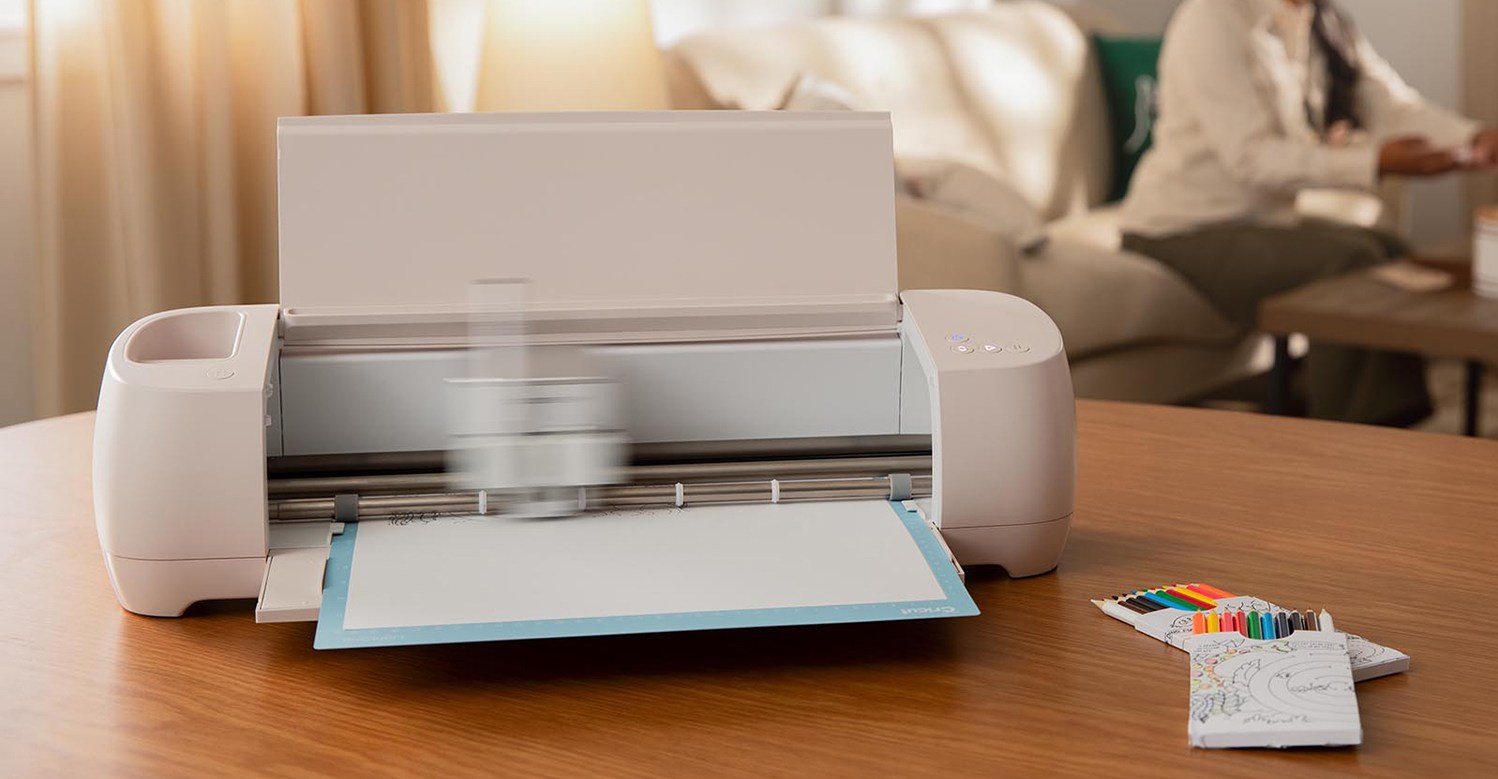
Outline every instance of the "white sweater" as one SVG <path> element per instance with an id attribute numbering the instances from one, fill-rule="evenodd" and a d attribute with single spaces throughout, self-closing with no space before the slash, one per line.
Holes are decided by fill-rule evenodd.
<path id="1" fill-rule="evenodd" d="M 1323 55 L 1311 41 L 1311 4 L 1298 7 L 1284 0 L 1186 0 L 1169 24 L 1160 63 L 1159 113 L 1152 147 L 1136 171 L 1122 213 L 1123 230 L 1150 236 L 1171 235 L 1214 223 L 1250 220 L 1276 224 L 1293 221 L 1295 194 L 1307 188 L 1373 189 L 1376 185 L 1379 148 L 1384 140 L 1403 135 L 1424 135 L 1440 146 L 1459 147 L 1471 143 L 1479 124 L 1430 104 L 1409 87 L 1360 34 L 1356 41 L 1363 70 L 1356 97 L 1364 129 L 1343 146 L 1327 145 L 1306 113 L 1319 117 L 1325 104 L 1326 70 Z"/>

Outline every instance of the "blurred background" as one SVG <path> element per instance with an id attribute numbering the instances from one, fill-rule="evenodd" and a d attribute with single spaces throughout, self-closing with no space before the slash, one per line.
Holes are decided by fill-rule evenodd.
<path id="1" fill-rule="evenodd" d="M 1152 273 L 1120 259 L 1107 208 L 1127 186 L 1128 123 L 1153 62 L 1124 73 L 1109 52 L 1157 44 L 1177 3 L 1167 0 L 452 0 L 0 0 L 0 365 L 0 425 L 92 408 L 108 343 L 126 324 L 150 312 L 186 306 L 276 299 L 275 117 L 308 114 L 609 108 L 892 109 L 902 181 L 901 239 L 902 285 L 955 283 L 1021 291 L 1058 319 L 1072 352 L 1080 396 L 1159 402 L 1186 402 L 1265 367 L 1262 340 L 1228 332 L 1203 340 L 1192 309 Z M 1498 4 L 1488 0 L 1344 0 L 1343 5 L 1389 62 L 1429 100 L 1498 125 Z M 1496 201 L 1493 177 L 1411 183 L 1368 203 L 1329 199 L 1319 206 L 1400 231 L 1419 249 L 1437 253 L 1470 247 L 1473 207 Z M 1037 228 L 1087 248 L 1040 271 L 997 256 L 1020 251 Z"/>

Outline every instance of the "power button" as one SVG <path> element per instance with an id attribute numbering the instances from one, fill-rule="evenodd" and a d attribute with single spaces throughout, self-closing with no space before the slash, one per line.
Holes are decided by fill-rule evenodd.
<path id="1" fill-rule="evenodd" d="M 235 371 L 227 368 L 217 368 L 215 369 L 210 369 L 205 372 L 205 376 L 210 379 L 217 380 L 223 380 L 231 378 L 235 375 Z"/>

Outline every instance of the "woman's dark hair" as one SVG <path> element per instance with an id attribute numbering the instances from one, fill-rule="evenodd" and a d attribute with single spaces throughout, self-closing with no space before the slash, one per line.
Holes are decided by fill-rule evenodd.
<path id="1" fill-rule="evenodd" d="M 1341 121 L 1356 129 L 1364 127 L 1358 111 L 1356 94 L 1362 71 L 1354 25 L 1350 17 L 1332 0 L 1312 0 L 1315 11 L 1311 34 L 1323 52 L 1328 72 L 1328 84 L 1323 127 L 1329 129 Z"/>

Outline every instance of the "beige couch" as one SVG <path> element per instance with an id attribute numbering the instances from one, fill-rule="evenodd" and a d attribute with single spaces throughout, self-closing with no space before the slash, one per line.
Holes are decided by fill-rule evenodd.
<path id="1" fill-rule="evenodd" d="M 666 54 L 673 102 L 677 108 L 776 108 L 797 78 L 807 73 L 845 88 L 857 108 L 891 110 L 898 160 L 949 160 L 1008 183 L 1045 218 L 1051 241 L 1032 257 L 1016 250 L 1016 236 L 977 210 L 902 195 L 897 208 L 901 288 L 967 287 L 1006 290 L 1033 300 L 1055 318 L 1066 340 L 1079 396 L 1157 402 L 1185 401 L 1263 367 L 1268 361 L 1261 339 L 1237 331 L 1179 278 L 1151 260 L 1120 251 L 1114 208 L 1100 207 L 1110 176 L 1109 133 L 1101 82 L 1086 34 L 1075 20 L 1048 3 L 1017 0 L 983 11 L 927 18 L 822 18 L 775 28 L 708 32 L 682 41 Z"/>

